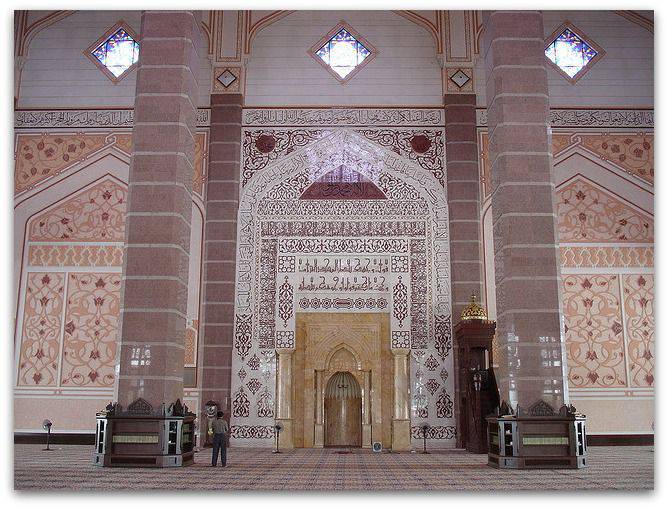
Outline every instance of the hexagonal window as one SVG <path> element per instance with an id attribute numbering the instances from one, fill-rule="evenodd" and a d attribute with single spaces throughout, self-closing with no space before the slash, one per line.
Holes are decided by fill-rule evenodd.
<path id="1" fill-rule="evenodd" d="M 112 82 L 117 82 L 124 77 L 136 66 L 139 55 L 139 47 L 138 38 L 131 28 L 121 21 L 110 29 L 84 52 L 88 58 L 99 67 Z"/>
<path id="2" fill-rule="evenodd" d="M 363 66 L 368 64 L 378 52 L 351 27 L 346 23 L 342 21 L 309 50 L 309 54 L 332 74 L 339 82 L 344 83 L 351 79 Z"/>
<path id="3" fill-rule="evenodd" d="M 580 79 L 604 54 L 602 48 L 592 41 L 586 38 L 581 31 L 567 21 L 560 27 L 547 39 L 548 43 L 545 49 L 545 54 L 551 65 L 567 79 L 573 83 Z"/>

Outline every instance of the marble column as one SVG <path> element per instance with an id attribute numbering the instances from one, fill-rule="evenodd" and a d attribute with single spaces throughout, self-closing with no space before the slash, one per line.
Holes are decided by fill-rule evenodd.
<path id="1" fill-rule="evenodd" d="M 493 11 L 484 13 L 485 26 L 482 53 L 485 59 L 489 133 L 490 137 L 489 155 L 492 179 L 492 200 L 497 318 L 496 336 L 499 347 L 497 378 L 501 396 L 513 406 L 518 404 L 526 408 L 541 398 L 557 409 L 566 399 L 565 366 L 560 306 L 560 279 L 556 233 L 548 83 L 545 65 L 543 15 L 538 11 Z"/>
<path id="2" fill-rule="evenodd" d="M 451 267 L 452 322 L 456 325 L 463 309 L 469 303 L 471 294 L 475 293 L 482 302 L 482 269 L 481 246 L 480 201 L 480 183 L 476 123 L 476 96 L 472 94 L 445 94 L 444 99 L 444 110 L 446 141 L 447 175 L 447 192 L 448 200 Z"/>
<path id="3" fill-rule="evenodd" d="M 392 351 L 394 362 L 394 398 L 392 428 L 392 450 L 397 451 L 405 451 L 410 449 L 410 422 L 409 389 L 409 360 L 410 350 L 406 349 L 393 349 Z"/>
<path id="4" fill-rule="evenodd" d="M 195 146 L 195 127 L 197 96 L 197 83 L 194 76 L 200 66 L 197 50 L 200 31 L 197 16 L 190 11 L 144 11 L 141 20 L 141 50 L 138 65 L 135 100 L 132 155 L 129 174 L 129 192 L 126 222 L 126 242 L 124 254 L 120 341 L 120 369 L 118 387 L 118 402 L 124 406 L 140 397 L 156 408 L 183 398 L 184 353 L 192 199 L 191 195 Z"/>
<path id="5" fill-rule="evenodd" d="M 363 409 L 362 432 L 362 448 L 370 448 L 372 440 L 371 411 L 371 371 L 364 371 L 363 374 L 364 383 L 363 392 Z"/>
<path id="6" fill-rule="evenodd" d="M 444 112 L 446 139 L 447 179 L 447 191 L 449 210 L 449 224 L 451 271 L 452 323 L 455 326 L 460 320 L 461 312 L 469 302 L 471 294 L 475 294 L 483 302 L 483 283 L 480 209 L 480 179 L 476 123 L 476 94 L 445 94 L 444 99 Z M 455 420 L 459 421 L 459 393 L 461 388 L 456 375 L 455 380 L 455 401 L 454 406 Z M 459 372 L 458 347 L 453 347 L 454 373 Z"/>
<path id="7" fill-rule="evenodd" d="M 323 375 L 323 371 L 315 371 L 315 395 L 316 399 L 315 412 L 314 441 L 314 447 L 320 448 L 324 447 L 324 398 Z"/>
<path id="8" fill-rule="evenodd" d="M 279 349 L 277 355 L 276 401 L 277 401 L 275 421 L 277 425 L 280 424 L 282 428 L 279 438 L 279 446 L 283 448 L 293 448 L 292 429 L 292 360 L 293 350 Z"/>
<path id="9" fill-rule="evenodd" d="M 208 174 L 207 182 L 204 248 L 204 261 L 201 338 L 202 350 L 201 375 L 202 385 L 202 408 L 207 401 L 215 401 L 229 417 L 231 402 L 231 373 L 234 335 L 234 312 L 236 248 L 240 161 L 242 94 L 211 94 L 211 109 Z"/>

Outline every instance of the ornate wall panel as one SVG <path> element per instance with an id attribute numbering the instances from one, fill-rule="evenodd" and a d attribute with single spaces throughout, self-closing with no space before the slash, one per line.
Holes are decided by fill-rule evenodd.
<path id="1" fill-rule="evenodd" d="M 39 215 L 31 221 L 28 234 L 28 241 L 51 242 L 124 242 L 125 219 L 127 200 L 127 188 L 108 178 Z"/>
<path id="2" fill-rule="evenodd" d="M 654 276 L 649 274 L 623 276 L 623 289 L 624 307 L 626 318 L 626 329 L 628 345 L 628 357 L 630 381 L 630 385 L 636 387 L 654 387 L 654 367 L 655 359 L 654 342 L 655 328 L 654 305 Z"/>
<path id="3" fill-rule="evenodd" d="M 65 315 L 63 355 L 61 379 L 61 386 L 94 386 L 113 387 L 115 380 L 115 366 L 117 343 L 118 320 L 120 309 L 120 290 L 121 278 L 119 273 L 69 273 L 68 290 Z"/>
<path id="4" fill-rule="evenodd" d="M 570 245 L 560 247 L 561 264 L 562 268 L 570 269 L 575 268 L 632 268 L 636 267 L 651 268 L 654 266 L 654 250 L 653 246 L 635 246 L 631 247 L 615 246 L 580 246 Z"/>
<path id="5" fill-rule="evenodd" d="M 619 289 L 619 280 L 617 275 L 564 275 L 563 280 L 563 306 L 565 325 L 565 336 L 569 367 L 569 385 L 573 387 L 615 387 L 626 386 L 623 322 Z"/>
<path id="6" fill-rule="evenodd" d="M 56 386 L 58 381 L 57 375 L 60 358 L 61 331 L 62 327 L 65 279 L 64 274 L 41 272 L 35 272 L 28 275 L 24 300 L 18 372 L 18 386 Z"/>
<path id="7" fill-rule="evenodd" d="M 20 133 L 16 136 L 14 190 L 15 195 L 34 189 L 53 177 L 74 168 L 104 149 L 114 147 L 130 156 L 132 152 L 132 138 L 130 132 L 81 132 L 73 133 L 61 132 L 63 133 L 37 134 Z M 207 132 L 198 132 L 195 139 L 195 171 L 193 179 L 193 191 L 202 198 L 206 178 L 207 140 Z"/>
<path id="8" fill-rule="evenodd" d="M 654 227 L 653 220 L 645 214 L 634 209 L 607 191 L 603 190 L 583 179 L 579 178 L 561 188 L 557 192 L 558 233 L 560 242 L 599 242 L 622 243 L 628 242 L 639 243 L 652 243 L 654 239 L 653 233 Z"/>

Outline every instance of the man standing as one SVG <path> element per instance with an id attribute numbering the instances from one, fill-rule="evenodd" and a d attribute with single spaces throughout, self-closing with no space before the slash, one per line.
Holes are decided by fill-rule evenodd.
<path id="1" fill-rule="evenodd" d="M 228 428 L 228 423 L 223 419 L 224 413 L 218 410 L 216 419 L 212 422 L 213 438 L 212 463 L 212 467 L 216 466 L 219 452 L 220 450 L 221 458 L 221 463 L 224 468 L 226 465 L 226 447 Z"/>

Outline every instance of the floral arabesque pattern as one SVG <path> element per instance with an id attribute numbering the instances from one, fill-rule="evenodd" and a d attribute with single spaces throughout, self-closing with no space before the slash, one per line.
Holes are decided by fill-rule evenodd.
<path id="1" fill-rule="evenodd" d="M 59 359 L 60 339 L 64 291 L 64 275 L 56 273 L 30 273 L 28 277 L 25 299 L 22 333 L 20 349 L 18 379 L 18 386 L 53 386 L 57 384 L 57 372 Z"/>
<path id="2" fill-rule="evenodd" d="M 630 379 L 631 386 L 638 387 L 652 387 L 654 383 L 654 365 L 655 361 L 654 342 L 655 327 L 654 306 L 654 276 L 649 274 L 641 275 L 624 275 L 623 280 L 624 303 L 626 318 L 626 327 L 628 346 L 628 356 Z"/>
<path id="3" fill-rule="evenodd" d="M 628 206 L 619 200 L 579 178 L 557 192 L 558 232 L 560 242 L 653 242 L 653 220 Z"/>
<path id="4" fill-rule="evenodd" d="M 61 385 L 82 387 L 87 386 L 113 387 L 115 380 L 114 372 L 117 347 L 118 320 L 120 311 L 120 291 L 121 279 L 120 274 L 89 273 L 69 274 L 67 304 L 65 316 Z"/>
<path id="5" fill-rule="evenodd" d="M 127 188 L 110 180 L 105 180 L 61 203 L 54 208 L 38 216 L 31 221 L 29 232 L 29 241 L 68 242 L 76 241 L 113 242 L 123 242 L 124 238 L 127 197 Z"/>
<path id="6" fill-rule="evenodd" d="M 567 275 L 563 277 L 564 290 L 563 297 L 563 304 L 565 324 L 565 336 L 569 368 L 569 385 L 575 388 L 590 387 L 621 387 L 627 384 L 625 368 L 622 317 L 621 313 L 618 275 Z"/>

